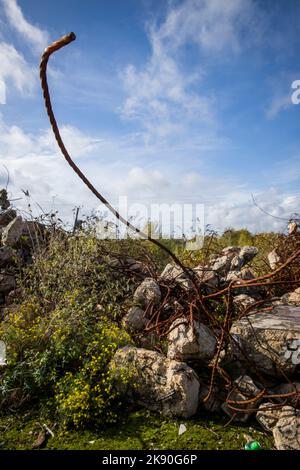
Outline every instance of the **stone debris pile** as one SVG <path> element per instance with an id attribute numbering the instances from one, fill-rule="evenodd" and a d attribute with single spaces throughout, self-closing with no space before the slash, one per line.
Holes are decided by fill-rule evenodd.
<path id="1" fill-rule="evenodd" d="M 229 246 L 206 264 L 187 269 L 169 263 L 156 278 L 145 278 L 133 295 L 132 305 L 123 319 L 123 326 L 132 336 L 137 346 L 120 349 L 112 362 L 119 367 L 133 368 L 136 377 L 128 386 L 127 395 L 129 400 L 168 416 L 187 417 L 193 416 L 200 408 L 212 413 L 225 413 L 231 421 L 246 423 L 254 416 L 265 431 L 273 434 L 276 449 L 300 449 L 299 433 L 300 427 L 300 329 L 300 294 L 299 287 L 279 298 L 265 301 L 265 289 L 256 280 L 250 263 L 258 253 L 257 247 L 248 246 L 244 247 Z M 215 293 L 221 290 L 227 296 L 226 309 L 221 312 L 223 318 L 227 316 L 227 323 L 215 321 L 220 304 Z M 271 252 L 269 258 L 270 268 L 275 269 L 279 261 Z M 216 312 L 211 317 L 202 313 L 212 304 Z M 195 293 L 199 300 L 195 302 Z"/>

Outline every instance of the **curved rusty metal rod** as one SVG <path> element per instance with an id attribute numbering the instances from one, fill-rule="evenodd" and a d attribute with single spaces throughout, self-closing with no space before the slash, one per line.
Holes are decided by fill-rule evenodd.
<path id="1" fill-rule="evenodd" d="M 64 157 L 73 170 L 98 199 L 107 207 L 114 216 L 129 228 L 146 240 L 148 240 L 166 252 L 181 268 L 188 276 L 192 281 L 198 294 L 199 292 L 198 286 L 189 271 L 181 262 L 176 255 L 161 243 L 136 227 L 123 217 L 91 183 L 74 162 L 68 152 L 61 137 L 60 133 L 52 107 L 47 80 L 47 66 L 49 58 L 52 54 L 76 39 L 75 33 L 71 32 L 53 43 L 46 48 L 42 56 L 40 64 L 40 77 L 45 105 L 53 132 L 58 145 Z"/>

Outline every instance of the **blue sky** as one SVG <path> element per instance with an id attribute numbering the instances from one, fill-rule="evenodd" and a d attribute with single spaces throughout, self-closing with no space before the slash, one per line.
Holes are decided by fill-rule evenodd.
<path id="1" fill-rule="evenodd" d="M 70 31 L 76 32 L 77 40 L 51 58 L 48 72 L 54 108 L 66 142 L 76 162 L 104 195 L 116 204 L 119 195 L 127 196 L 131 202 L 192 202 L 205 204 L 205 221 L 218 230 L 229 226 L 246 227 L 253 231 L 284 229 L 284 221 L 267 216 L 252 204 L 251 192 L 262 208 L 278 217 L 284 218 L 299 210 L 300 150 L 300 105 L 291 104 L 292 82 L 300 79 L 300 1 L 238 0 L 194 0 L 172 1 L 144 0 L 42 0 L 0 0 L 0 85 L 5 87 L 5 104 L 0 104 L 0 182 L 5 185 L 6 177 L 5 164 L 10 174 L 9 190 L 15 198 L 23 196 L 21 189 L 28 189 L 34 201 L 38 202 L 47 210 L 52 205 L 68 218 L 74 205 L 81 205 L 86 212 L 99 204 L 67 166 L 57 150 L 44 110 L 37 71 L 44 46 Z M 17 202 L 21 208 L 26 201 Z"/>

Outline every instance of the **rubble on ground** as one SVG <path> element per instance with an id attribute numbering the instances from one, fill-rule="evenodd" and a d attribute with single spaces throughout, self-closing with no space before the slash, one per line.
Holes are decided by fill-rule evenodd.
<path id="1" fill-rule="evenodd" d="M 254 417 L 265 431 L 273 434 L 277 448 L 300 448 L 297 443 L 299 418 L 298 414 L 300 382 L 291 381 L 300 371 L 300 294 L 299 287 L 276 298 L 267 297 L 264 282 L 256 282 L 256 275 L 250 264 L 258 253 L 256 246 L 237 247 L 231 246 L 224 249 L 207 263 L 185 270 L 173 263 L 168 264 L 158 277 L 145 279 L 137 289 L 133 297 L 134 306 L 129 309 L 123 320 L 124 325 L 137 341 L 155 334 L 155 341 L 144 342 L 144 347 L 124 348 L 116 353 L 115 360 L 117 364 L 133 365 L 137 370 L 136 389 L 130 391 L 128 396 L 146 408 L 159 411 L 166 416 L 191 416 L 201 409 L 211 413 L 225 413 L 231 421 L 246 423 Z M 207 298 L 218 298 L 218 291 L 226 293 L 228 300 L 224 303 L 232 309 L 230 327 L 225 334 L 216 320 L 217 310 L 210 315 L 205 309 Z M 267 258 L 274 271 L 280 264 L 279 254 L 275 251 Z M 192 299 L 198 296 L 202 312 L 198 314 Z M 219 300 L 213 301 L 216 309 L 221 305 Z M 181 393 L 182 404 L 177 400 Z M 288 436 L 292 436 L 288 445 Z"/>

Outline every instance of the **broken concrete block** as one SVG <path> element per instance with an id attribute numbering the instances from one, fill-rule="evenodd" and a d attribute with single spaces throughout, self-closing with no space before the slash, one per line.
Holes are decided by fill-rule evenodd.
<path id="1" fill-rule="evenodd" d="M 199 381 L 194 371 L 184 363 L 169 359 L 157 352 L 131 346 L 127 346 L 117 351 L 111 364 L 112 370 L 114 370 L 116 375 L 116 384 L 118 384 L 117 375 L 120 370 L 125 367 L 127 370 L 131 370 L 133 374 L 133 378 L 128 385 L 126 392 L 127 396 L 130 400 L 143 406 L 151 410 L 158 411 L 167 416 L 189 417 L 195 414 L 197 410 L 199 399 L 199 390 L 200 386 Z"/>
<path id="2" fill-rule="evenodd" d="M 280 371 L 281 370 L 288 375 L 292 374 L 300 364 L 300 307 L 288 306 L 283 306 L 274 306 L 272 310 L 262 310 L 256 311 L 234 323 L 230 331 L 239 343 L 241 349 L 262 373 L 277 377 L 282 375 Z M 241 362 L 245 362 L 244 355 L 236 347 L 235 354 Z"/>
<path id="3" fill-rule="evenodd" d="M 168 352 L 167 356 L 172 359 L 176 359 L 184 361 L 194 359 L 205 362 L 209 362 L 213 357 L 215 353 L 217 341 L 212 331 L 205 325 L 197 321 L 194 321 L 194 329 L 188 320 L 184 318 L 179 318 L 174 321 L 170 327 L 170 332 L 168 335 Z"/>

